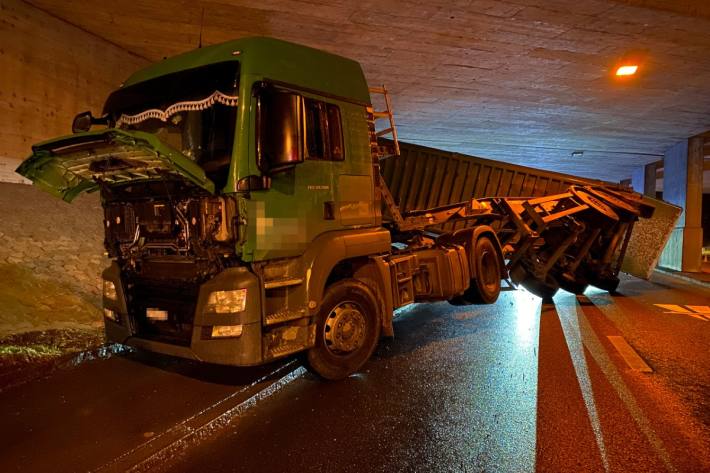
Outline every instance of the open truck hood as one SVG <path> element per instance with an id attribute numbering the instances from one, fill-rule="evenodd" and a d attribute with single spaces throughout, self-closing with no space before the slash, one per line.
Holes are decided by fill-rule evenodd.
<path id="1" fill-rule="evenodd" d="M 205 174 L 202 168 L 185 155 L 163 143 L 155 136 L 149 133 L 111 128 L 98 131 L 74 134 L 39 143 L 32 147 L 33 153 L 17 168 L 16 172 L 29 179 L 42 189 L 57 197 L 69 202 L 83 192 L 96 191 L 102 183 L 109 185 L 135 181 L 158 179 L 170 176 L 180 176 L 213 194 L 216 186 Z"/>

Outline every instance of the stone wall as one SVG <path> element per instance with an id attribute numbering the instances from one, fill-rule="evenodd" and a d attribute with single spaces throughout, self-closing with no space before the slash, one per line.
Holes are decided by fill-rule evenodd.
<path id="1" fill-rule="evenodd" d="M 87 32 L 19 0 L 0 0 L 0 182 L 24 182 L 14 171 L 20 161 L 29 155 L 31 144 L 53 137 L 71 133 L 71 121 L 76 114 L 88 110 L 100 115 L 102 105 L 109 92 L 117 87 L 131 73 L 147 64 L 146 60 L 124 50 L 100 37 Z"/>
<path id="2" fill-rule="evenodd" d="M 20 184 L 0 183 L 0 337 L 8 334 L 55 328 L 84 328 L 101 324 L 101 271 L 110 264 L 103 254 L 102 212 L 97 194 L 83 195 L 69 205 L 31 186 Z"/>

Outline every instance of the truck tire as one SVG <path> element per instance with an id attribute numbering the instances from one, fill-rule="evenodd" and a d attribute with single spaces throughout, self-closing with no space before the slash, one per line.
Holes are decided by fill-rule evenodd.
<path id="1" fill-rule="evenodd" d="M 502 271 L 500 259 L 496 246 L 488 236 L 480 236 L 473 247 L 474 252 L 470 259 L 475 268 L 476 279 L 472 279 L 469 287 L 460 298 L 470 303 L 492 304 L 498 299 L 501 289 L 501 273 Z"/>
<path id="2" fill-rule="evenodd" d="M 615 276 L 607 276 L 605 277 L 590 277 L 590 284 L 611 294 L 616 294 L 617 290 L 620 283 L 620 279 Z"/>
<path id="3" fill-rule="evenodd" d="M 528 291 L 537 296 L 542 298 L 544 302 L 549 302 L 558 291 L 560 287 L 560 285 L 555 278 L 548 274 L 543 282 L 532 275 L 529 270 L 519 263 L 509 273 L 512 281 L 517 285 L 523 286 Z"/>
<path id="4" fill-rule="evenodd" d="M 581 277 L 575 274 L 561 274 L 556 279 L 558 282 L 560 287 L 566 291 L 576 295 L 581 295 L 585 292 L 589 285 L 589 283 Z"/>
<path id="5" fill-rule="evenodd" d="M 381 327 L 379 316 L 378 304 L 373 291 L 366 285 L 356 279 L 346 279 L 335 283 L 326 290 L 316 322 L 316 345 L 308 351 L 307 356 L 310 367 L 315 373 L 328 380 L 340 380 L 359 370 L 371 356 L 379 340 Z"/>
<path id="6" fill-rule="evenodd" d="M 543 302 L 550 302 L 559 289 L 559 285 L 555 279 L 550 276 L 547 276 L 546 280 L 542 281 L 531 276 L 522 282 L 522 285 L 531 293 L 543 299 Z"/>
<path id="7" fill-rule="evenodd" d="M 576 295 L 583 295 L 589 285 L 585 282 L 564 280 L 561 279 L 559 282 L 560 288 L 566 291 Z"/>

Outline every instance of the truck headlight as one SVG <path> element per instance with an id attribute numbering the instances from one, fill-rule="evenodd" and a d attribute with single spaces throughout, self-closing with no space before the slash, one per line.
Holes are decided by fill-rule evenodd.
<path id="1" fill-rule="evenodd" d="M 109 299 L 107 300 L 117 301 L 117 293 L 115 284 L 111 281 L 103 280 L 103 294 L 104 298 Z"/>
<path id="2" fill-rule="evenodd" d="M 209 296 L 206 308 L 206 312 L 211 312 L 219 314 L 235 313 L 244 311 L 246 307 L 247 293 L 247 288 L 234 290 L 220 291 L 212 292 Z"/>
<path id="3" fill-rule="evenodd" d="M 232 326 L 213 326 L 211 332 L 211 336 L 214 338 L 218 338 L 237 337 L 241 336 L 243 329 L 243 325 L 236 325 Z"/>

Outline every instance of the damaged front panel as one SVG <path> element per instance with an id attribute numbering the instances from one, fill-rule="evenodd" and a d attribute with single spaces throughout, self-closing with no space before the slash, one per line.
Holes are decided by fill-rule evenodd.
<path id="1" fill-rule="evenodd" d="M 130 182 L 180 177 L 185 179 L 211 194 L 215 193 L 215 186 L 200 166 L 176 150 L 164 144 L 152 134 L 138 131 L 127 131 L 116 129 L 107 129 L 99 131 L 78 134 L 47 141 L 33 146 L 33 154 L 18 166 L 17 172 L 32 181 L 39 187 L 53 195 L 69 202 L 83 192 L 90 192 L 99 189 L 101 185 L 112 185 Z"/>

